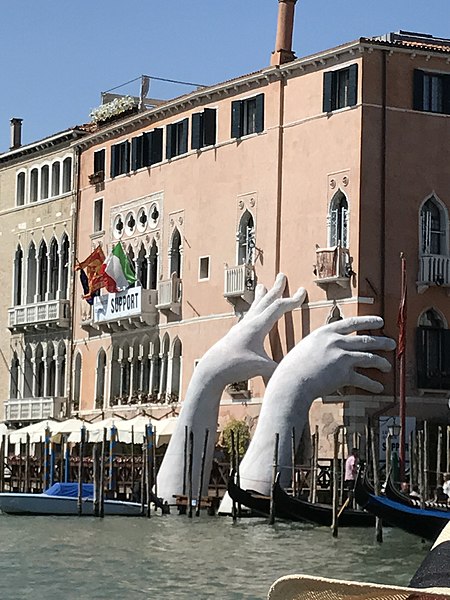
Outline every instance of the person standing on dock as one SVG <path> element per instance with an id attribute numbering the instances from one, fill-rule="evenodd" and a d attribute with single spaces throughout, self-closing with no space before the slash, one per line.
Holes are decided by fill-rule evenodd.
<path id="1" fill-rule="evenodd" d="M 352 448 L 351 454 L 347 458 L 345 466 L 345 488 L 351 492 L 353 491 L 357 474 L 357 470 L 359 461 L 358 450 L 357 448 Z"/>

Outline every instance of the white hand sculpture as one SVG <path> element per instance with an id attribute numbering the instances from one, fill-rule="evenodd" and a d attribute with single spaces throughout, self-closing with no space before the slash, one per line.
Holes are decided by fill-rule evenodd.
<path id="1" fill-rule="evenodd" d="M 301 305 L 307 292 L 301 287 L 292 298 L 282 298 L 286 283 L 286 276 L 279 274 L 272 288 L 268 292 L 262 284 L 256 287 L 254 301 L 244 318 L 231 328 L 227 334 L 206 352 L 197 366 L 190 381 L 175 432 L 172 437 L 157 476 L 157 494 L 172 505 L 174 495 L 183 494 L 185 432 L 187 427 L 194 435 L 193 470 L 193 492 L 195 497 L 198 490 L 202 453 L 206 428 L 209 432 L 203 487 L 205 491 L 209 480 L 216 439 L 216 432 L 221 395 L 226 385 L 238 381 L 246 380 L 260 375 L 267 379 L 271 376 L 277 365 L 267 354 L 264 348 L 264 339 L 282 315 Z"/>
<path id="2" fill-rule="evenodd" d="M 384 325 L 380 317 L 364 316 L 345 319 L 319 328 L 303 339 L 288 353 L 278 366 L 267 387 L 256 430 L 240 467 L 240 484 L 242 488 L 253 489 L 265 494 L 270 493 L 275 434 L 279 432 L 279 464 L 281 468 L 282 481 L 289 477 L 291 460 L 291 433 L 294 426 L 298 441 L 307 421 L 308 411 L 313 400 L 331 393 L 346 385 L 358 387 L 376 394 L 383 390 L 382 384 L 360 373 L 356 369 L 374 368 L 386 373 L 392 368 L 387 359 L 373 352 L 390 351 L 395 348 L 395 342 L 391 338 L 369 335 L 347 335 L 353 332 L 379 329 Z"/>

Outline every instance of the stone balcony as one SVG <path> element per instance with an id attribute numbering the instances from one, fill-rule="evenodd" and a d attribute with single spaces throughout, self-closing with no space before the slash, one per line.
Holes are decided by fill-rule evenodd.
<path id="1" fill-rule="evenodd" d="M 57 299 L 59 300 L 49 300 L 32 304 L 20 305 L 8 309 L 8 328 L 12 331 L 31 329 L 64 328 L 68 328 L 70 324 L 70 304 L 69 300 Z"/>
<path id="2" fill-rule="evenodd" d="M 336 246 L 328 248 L 316 248 L 316 263 L 314 267 L 314 273 L 316 277 L 315 282 L 318 286 L 325 289 L 331 284 L 336 284 L 343 288 L 350 286 L 350 279 L 353 273 L 351 266 L 351 260 L 348 248 L 344 248 L 340 246 Z"/>
<path id="3" fill-rule="evenodd" d="M 170 279 L 161 281 L 158 284 L 158 303 L 156 307 L 163 312 L 171 312 L 179 315 L 181 309 L 182 293 L 182 279 L 180 278 L 174 273 Z"/>
<path id="4" fill-rule="evenodd" d="M 256 277 L 253 265 L 249 264 L 243 264 L 237 266 L 225 268 L 224 279 L 224 296 L 235 308 L 236 312 L 245 312 L 253 301 Z"/>
<path id="5" fill-rule="evenodd" d="M 32 397 L 34 398 L 7 399 L 4 404 L 4 409 L 5 421 L 9 422 L 30 421 L 37 421 L 45 419 L 62 419 L 67 417 L 67 397 Z"/>
<path id="6" fill-rule="evenodd" d="M 428 254 L 419 257 L 419 271 L 417 285 L 419 293 L 423 293 L 427 288 L 434 286 L 450 288 L 450 257 L 443 255 L 436 255 Z"/>

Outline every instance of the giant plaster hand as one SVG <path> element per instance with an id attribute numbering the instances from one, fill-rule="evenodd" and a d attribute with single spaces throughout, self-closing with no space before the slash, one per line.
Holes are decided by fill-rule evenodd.
<path id="1" fill-rule="evenodd" d="M 302 304 L 306 291 L 301 287 L 292 298 L 282 298 L 286 283 L 286 277 L 279 273 L 272 288 L 268 292 L 263 285 L 258 285 L 255 291 L 255 299 L 245 317 L 231 328 L 229 332 L 205 353 L 195 370 L 189 384 L 176 429 L 171 439 L 157 478 L 157 494 L 172 504 L 174 495 L 183 494 L 184 456 L 186 428 L 194 433 L 193 474 L 193 488 L 195 497 L 198 489 L 202 450 L 207 428 L 209 433 L 205 464 L 203 489 L 206 490 L 212 464 L 221 395 L 226 385 L 238 381 L 246 380 L 260 375 L 267 379 L 271 376 L 277 365 L 267 354 L 264 348 L 264 340 L 274 325 L 282 315 Z"/>
<path id="2" fill-rule="evenodd" d="M 291 433 L 294 426 L 298 441 L 306 424 L 309 409 L 313 400 L 331 393 L 346 385 L 355 386 L 372 393 L 379 393 L 384 390 L 381 383 L 359 372 L 359 369 L 376 369 L 382 372 L 388 372 L 391 366 L 386 358 L 379 356 L 376 352 L 391 351 L 396 347 L 393 339 L 372 334 L 348 335 L 355 332 L 379 329 L 384 325 L 380 317 L 366 316 L 345 319 L 319 328 L 303 339 L 288 353 L 277 368 L 267 387 L 255 434 L 241 464 L 240 473 L 241 487 L 256 490 L 266 494 L 270 493 L 275 434 L 279 432 L 279 463 L 284 481 L 289 478 L 291 462 Z"/>

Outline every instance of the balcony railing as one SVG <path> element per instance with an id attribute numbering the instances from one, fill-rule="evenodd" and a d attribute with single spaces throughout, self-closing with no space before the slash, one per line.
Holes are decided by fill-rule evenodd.
<path id="1" fill-rule="evenodd" d="M 314 269 L 314 273 L 316 277 L 315 283 L 321 287 L 330 283 L 336 283 L 342 286 L 348 285 L 352 273 L 349 249 L 338 246 L 327 248 L 318 248 L 316 251 L 316 263 Z"/>
<path id="2" fill-rule="evenodd" d="M 39 397 L 36 398 L 8 399 L 5 403 L 5 421 L 36 421 L 46 419 L 54 418 L 58 419 L 67 417 L 67 398 L 63 397 Z"/>
<path id="3" fill-rule="evenodd" d="M 422 255 L 419 260 L 419 268 L 418 285 L 421 286 L 427 287 L 435 285 L 439 286 L 448 287 L 450 286 L 450 257 L 442 255 Z"/>
<path id="4" fill-rule="evenodd" d="M 235 297 L 242 297 L 249 292 L 253 295 L 255 277 L 253 264 L 244 264 L 225 269 L 224 295 L 227 299 Z"/>
<path id="5" fill-rule="evenodd" d="M 162 281 L 158 283 L 158 303 L 156 307 L 161 310 L 169 310 L 175 312 L 178 312 L 182 298 L 182 281 L 174 272 L 170 279 Z"/>
<path id="6" fill-rule="evenodd" d="M 8 310 L 9 318 L 9 329 L 24 329 L 31 326 L 36 327 L 43 326 L 47 327 L 52 326 L 63 328 L 68 328 L 70 321 L 70 305 L 69 300 L 48 300 L 48 301 L 12 307 Z"/>
<path id="7" fill-rule="evenodd" d="M 131 326 L 138 327 L 143 321 L 147 324 L 155 324 L 157 319 L 157 291 L 144 289 L 137 285 L 122 292 L 105 294 L 95 297 L 92 309 L 92 317 L 90 322 L 88 318 L 89 314 L 84 306 L 84 320 L 82 312 L 82 326 L 104 326 L 108 327 L 112 324 L 122 327 L 129 328 Z"/>

